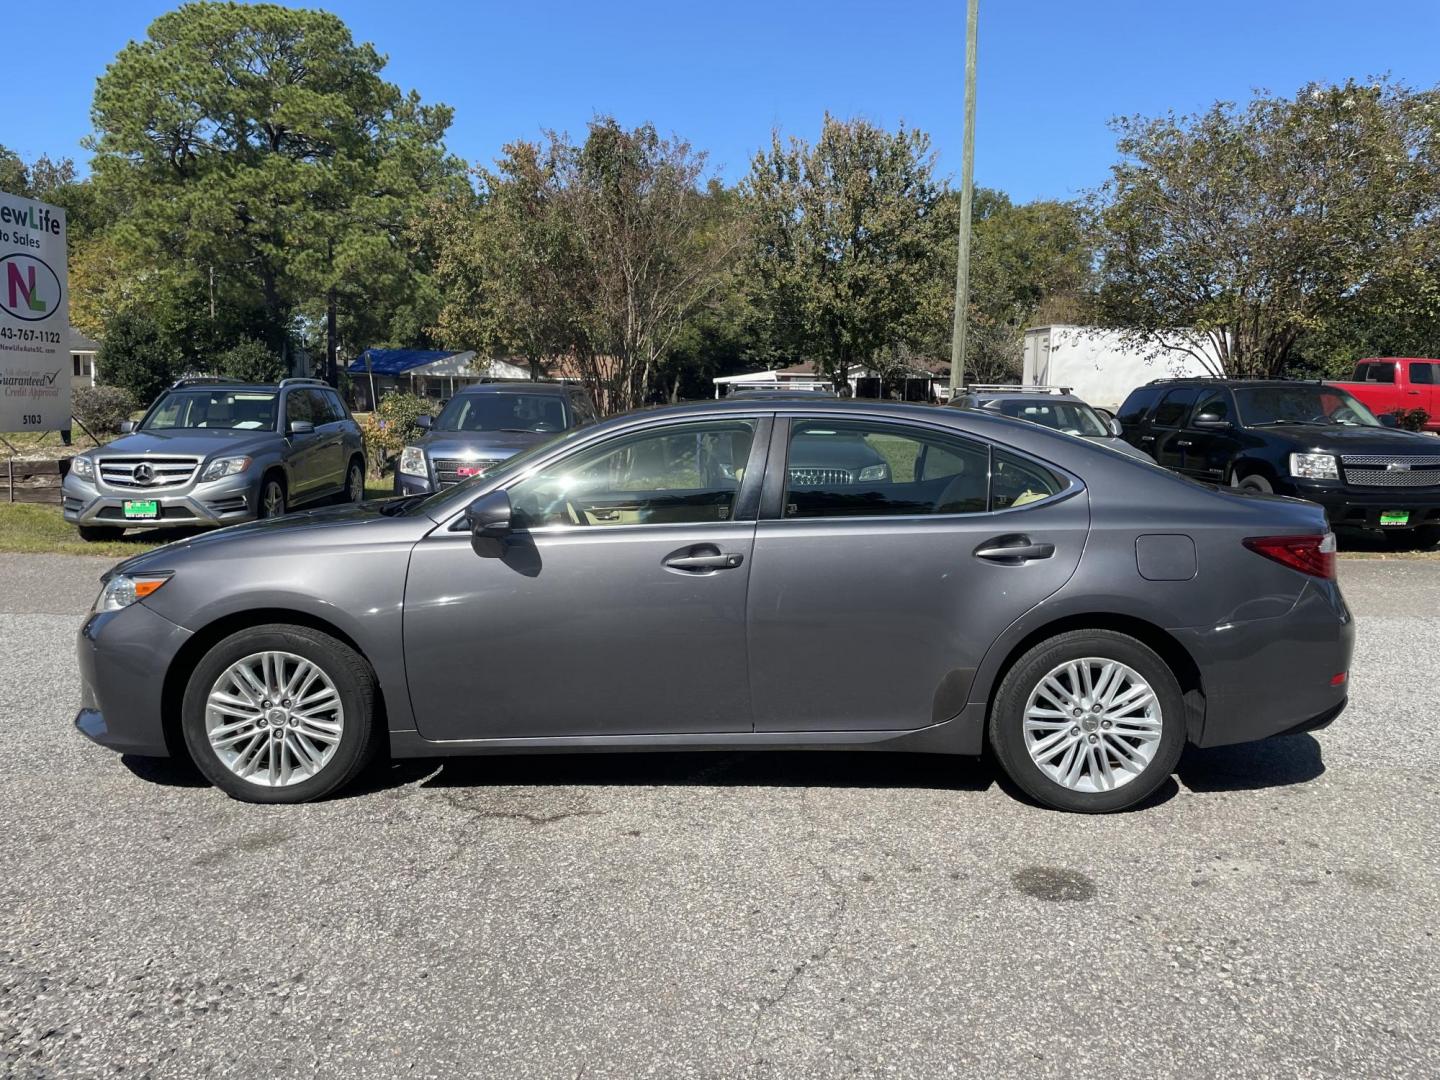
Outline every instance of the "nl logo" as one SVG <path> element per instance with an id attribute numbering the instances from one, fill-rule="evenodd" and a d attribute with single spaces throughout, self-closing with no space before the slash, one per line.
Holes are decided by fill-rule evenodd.
<path id="1" fill-rule="evenodd" d="M 0 259 L 0 309 L 13 316 L 25 321 L 38 321 L 46 318 L 56 311 L 60 300 L 60 282 L 53 270 L 42 260 L 26 254 L 14 253 Z"/>

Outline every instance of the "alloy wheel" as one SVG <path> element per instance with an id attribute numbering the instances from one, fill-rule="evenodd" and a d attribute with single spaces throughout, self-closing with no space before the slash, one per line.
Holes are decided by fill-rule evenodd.
<path id="1" fill-rule="evenodd" d="M 262 513 L 265 518 L 274 518 L 282 516 L 285 512 L 284 493 L 278 483 L 271 481 L 266 484 L 262 494 Z"/>
<path id="2" fill-rule="evenodd" d="M 1031 691 L 1025 708 L 1023 724 L 1024 743 L 1034 764 L 1051 780 L 1070 790 L 1082 792 L 1107 792 L 1123 786 L 1147 770 L 1160 745 L 1164 720 L 1159 700 L 1152 686 L 1134 669 L 1118 661 L 1100 657 L 1088 657 L 1066 661 L 1048 672 Z"/>
<path id="3" fill-rule="evenodd" d="M 344 733 L 344 712 L 337 687 L 328 674 L 312 661 L 290 652 L 268 651 L 248 655 L 227 667 L 214 682 L 207 697 L 205 717 L 206 736 L 218 760 L 237 777 L 261 786 L 284 787 L 305 781 L 321 772 L 334 756 Z"/>

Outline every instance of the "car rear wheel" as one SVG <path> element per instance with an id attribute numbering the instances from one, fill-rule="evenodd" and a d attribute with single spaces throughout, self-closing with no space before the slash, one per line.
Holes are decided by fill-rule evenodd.
<path id="1" fill-rule="evenodd" d="M 356 459 L 351 461 L 347 471 L 346 483 L 342 497 L 345 503 L 359 503 L 363 501 L 365 496 L 364 470 L 360 461 Z"/>
<path id="2" fill-rule="evenodd" d="M 124 529 L 119 527 L 97 526 L 82 526 L 77 526 L 79 538 L 85 542 L 100 542 L 118 540 L 123 536 Z"/>
<path id="3" fill-rule="evenodd" d="M 286 495 L 283 483 L 276 477 L 266 477 L 262 487 L 259 502 L 259 516 L 264 519 L 283 517 L 286 512 Z"/>
<path id="4" fill-rule="evenodd" d="M 989 738 L 1000 764 L 1012 781 L 1037 801 L 1061 810 L 1094 813 L 1120 810 L 1140 802 L 1155 791 L 1172 773 L 1185 741 L 1184 705 L 1177 679 L 1164 660 L 1138 639 L 1112 631 L 1086 630 L 1065 633 L 1030 648 L 1009 670 L 994 700 Z"/>
<path id="5" fill-rule="evenodd" d="M 182 705 L 182 729 L 192 759 L 211 782 L 238 800 L 265 803 L 298 803 L 328 795 L 349 782 L 374 754 L 379 740 L 374 719 L 374 676 L 365 660 L 338 639 L 307 627 L 276 624 L 242 630 L 222 640 L 204 656 L 190 677 Z"/>

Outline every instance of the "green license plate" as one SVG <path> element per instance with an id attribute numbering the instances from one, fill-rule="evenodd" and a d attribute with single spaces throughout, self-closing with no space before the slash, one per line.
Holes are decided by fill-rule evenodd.
<path id="1" fill-rule="evenodd" d="M 1380 525 L 1383 527 L 1401 527 L 1409 525 L 1409 511 L 1382 511 L 1380 517 Z"/>
<path id="2" fill-rule="evenodd" d="M 157 500 L 125 500 L 123 504 L 122 512 L 124 517 L 128 519 L 154 519 L 159 517 L 159 509 Z"/>

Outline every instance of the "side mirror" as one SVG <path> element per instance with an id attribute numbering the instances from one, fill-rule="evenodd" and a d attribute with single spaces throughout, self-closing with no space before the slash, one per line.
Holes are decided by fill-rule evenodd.
<path id="1" fill-rule="evenodd" d="M 506 539 L 511 531 L 512 506 L 507 491 L 497 490 L 488 493 L 475 500 L 466 508 L 464 517 L 472 535 L 472 547 L 477 555 L 487 558 L 500 558 L 504 553 Z"/>
<path id="2" fill-rule="evenodd" d="M 133 433 L 137 429 L 138 425 L 136 421 L 127 419 L 121 422 L 119 431 L 123 434 Z"/>
<path id="3" fill-rule="evenodd" d="M 1122 437 L 1124 433 L 1123 425 L 1113 416 L 1108 419 L 1108 428 L 1112 436 L 1117 437 Z"/>
<path id="4" fill-rule="evenodd" d="M 296 420 L 289 423 L 289 433 L 293 435 L 311 434 L 316 429 L 312 421 Z"/>
<path id="5" fill-rule="evenodd" d="M 418 429 L 425 431 L 429 431 L 432 427 L 434 421 L 434 417 L 430 415 L 420 415 L 415 420 L 415 424 Z"/>
<path id="6" fill-rule="evenodd" d="M 1193 423 L 1197 427 L 1220 428 L 1225 428 L 1231 426 L 1229 421 L 1222 418 L 1217 414 L 1207 412 L 1197 415 Z"/>
<path id="7" fill-rule="evenodd" d="M 1377 418 L 1382 426 L 1393 429 L 1399 427 L 1398 421 L 1395 415 L 1391 413 L 1386 413 L 1378 416 Z"/>

